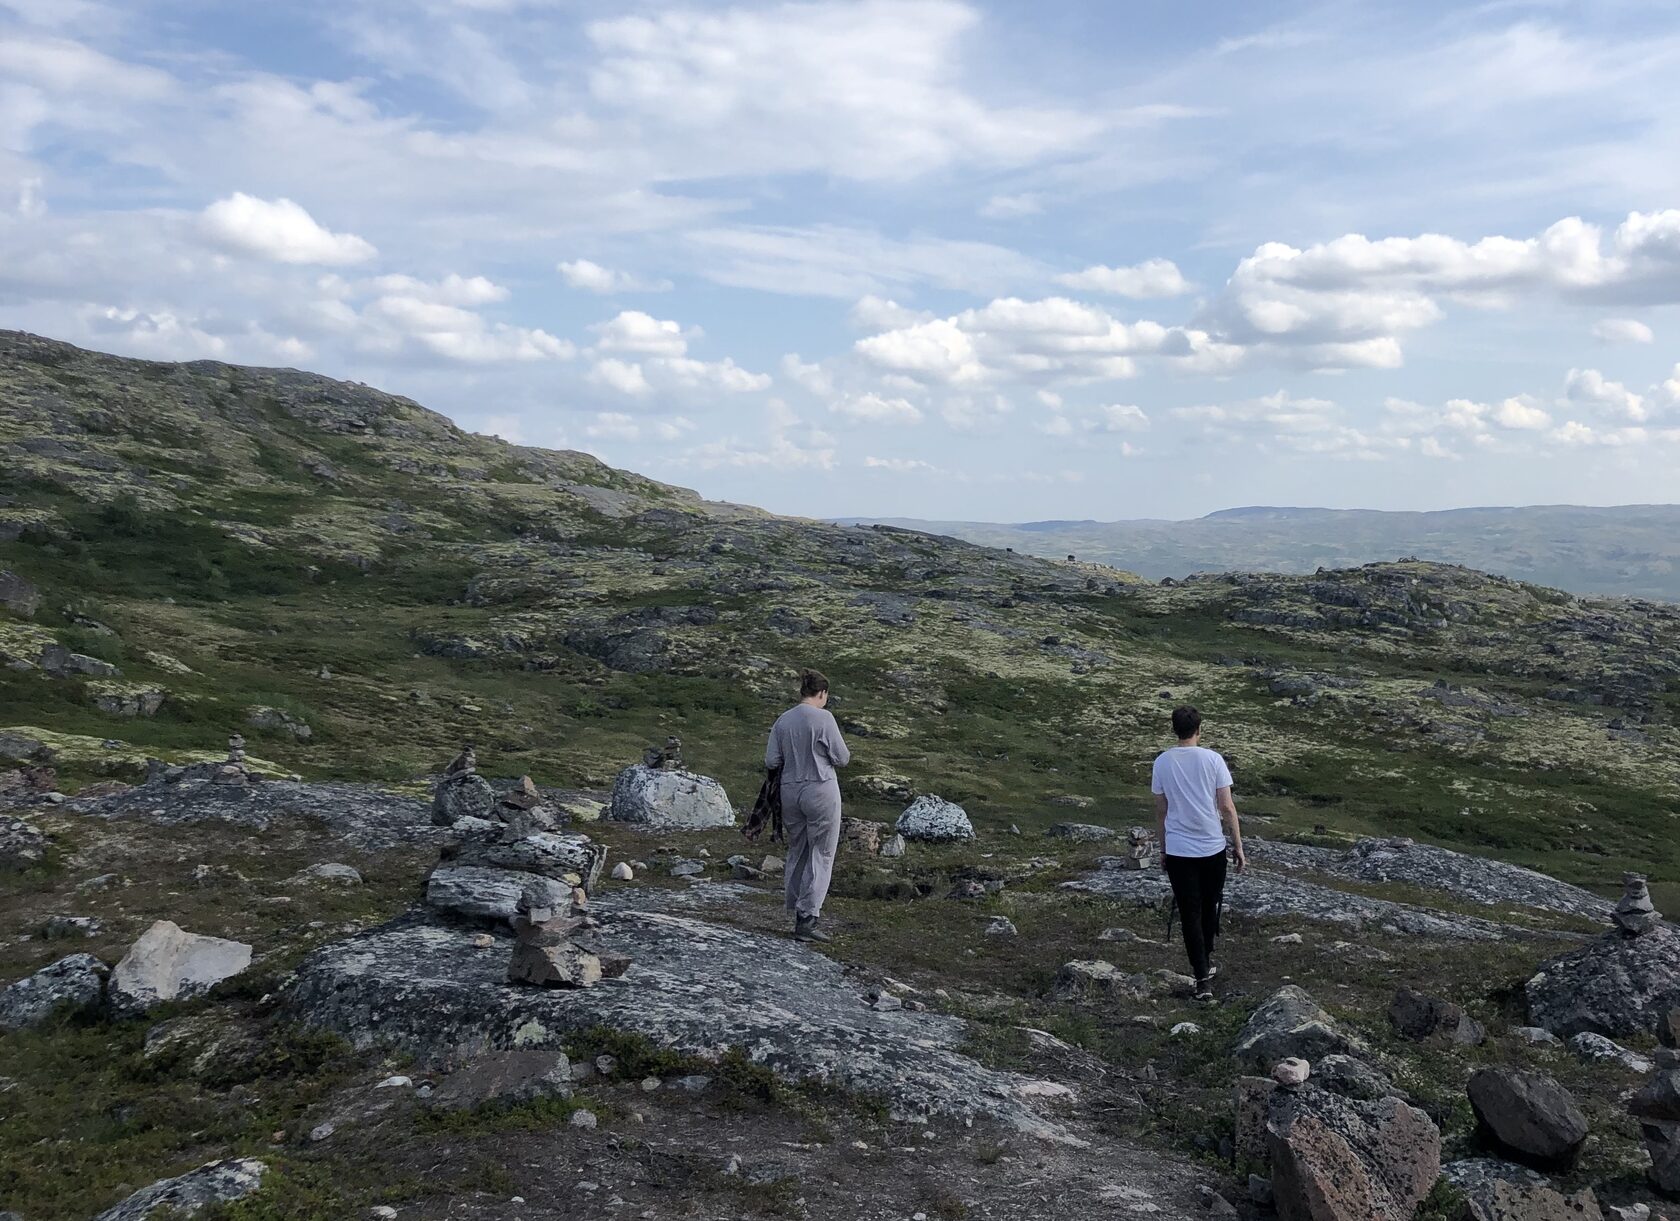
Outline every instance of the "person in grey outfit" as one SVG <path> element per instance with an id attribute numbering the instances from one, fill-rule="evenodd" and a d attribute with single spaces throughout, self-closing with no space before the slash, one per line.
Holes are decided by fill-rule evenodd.
<path id="1" fill-rule="evenodd" d="M 842 803 L 835 768 L 847 766 L 851 756 L 832 714 L 827 711 L 829 682 L 820 672 L 807 669 L 801 673 L 800 702 L 780 716 L 771 729 L 764 759 L 768 769 L 781 769 L 781 800 L 788 847 L 785 869 L 785 907 L 795 915 L 795 938 L 804 941 L 828 941 L 828 935 L 817 928 L 829 886 L 842 822 Z"/>

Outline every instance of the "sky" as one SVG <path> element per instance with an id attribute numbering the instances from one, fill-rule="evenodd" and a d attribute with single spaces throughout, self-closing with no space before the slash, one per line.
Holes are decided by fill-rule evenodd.
<path id="1" fill-rule="evenodd" d="M 126 355 L 302 367 L 410 396 L 470 429 L 530 445 L 577 449 L 711 496 L 803 515 L 997 519 L 1185 517 L 1254 503 L 1413 510 L 1491 504 L 1680 502 L 1680 37 L 1680 11 L 1665 1 L 1186 5 L 1135 0 L 883 0 L 674 5 L 622 0 L 299 0 L 263 5 L 190 0 L 0 0 L 0 324 Z"/>

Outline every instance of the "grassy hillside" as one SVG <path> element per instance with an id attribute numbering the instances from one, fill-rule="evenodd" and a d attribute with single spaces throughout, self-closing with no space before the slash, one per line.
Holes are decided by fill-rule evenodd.
<path id="1" fill-rule="evenodd" d="M 1648 597 L 1680 602 L 1680 505 L 1634 505 L 1603 508 L 1559 505 L 1509 508 L 1472 508 L 1432 512 L 1274 508 L 1231 509 L 1194 520 L 1054 521 L 1015 524 L 890 520 L 890 524 L 939 532 L 974 542 L 1054 558 L 1070 555 L 1127 568 L 1151 578 L 1248 569 L 1303 573 L 1407 556 L 1464 565 L 1584 594 Z"/>
<path id="2" fill-rule="evenodd" d="M 411 780 L 440 766 L 464 738 L 477 742 L 484 770 L 570 785 L 603 785 L 652 738 L 681 734 L 690 764 L 723 780 L 738 803 L 750 799 L 763 734 L 802 664 L 826 669 L 857 760 L 848 783 L 854 809 L 886 815 L 866 778 L 890 775 L 965 803 L 981 824 L 1031 827 L 1071 816 L 1057 798 L 1087 797 L 1092 820 L 1143 819 L 1147 768 L 1174 702 L 1197 702 L 1210 717 L 1209 741 L 1232 758 L 1242 803 L 1266 834 L 1398 833 L 1497 854 L 1607 889 L 1626 867 L 1652 871 L 1660 899 L 1679 911 L 1680 606 L 1593 601 L 1460 568 L 1412 562 L 1301 576 L 1211 577 L 1163 587 L 1095 563 L 1042 560 L 910 531 L 804 522 L 714 503 L 577 454 L 536 450 L 466 433 L 410 401 L 300 372 L 127 361 L 12 332 L 0 337 L 0 565 L 41 591 L 34 614 L 0 613 L 0 752 L 52 754 L 67 788 L 101 775 L 133 776 L 147 757 L 219 752 L 229 731 L 243 729 L 256 756 L 305 775 Z M 42 657 L 53 644 L 121 671 L 89 674 Z M 162 698 L 153 715 L 123 715 L 147 696 Z"/>

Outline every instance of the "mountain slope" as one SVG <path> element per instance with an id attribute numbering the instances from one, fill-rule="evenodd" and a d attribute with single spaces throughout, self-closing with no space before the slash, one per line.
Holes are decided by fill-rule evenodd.
<path id="1" fill-rule="evenodd" d="M 1463 565 L 1586 594 L 1649 597 L 1680 602 L 1680 505 L 1636 505 L 1604 508 L 1558 505 L 1414 512 L 1273 507 L 1236 507 L 1193 520 L 1053 521 L 1008 524 L 885 519 L 888 523 L 1054 558 L 1069 554 L 1130 569 L 1150 579 L 1200 572 L 1251 570 L 1301 573 L 1410 556 Z"/>
<path id="2" fill-rule="evenodd" d="M 472 739 L 489 771 L 561 785 L 602 786 L 650 740 L 679 733 L 691 763 L 749 797 L 764 734 L 801 664 L 828 670 L 858 759 L 848 798 L 860 812 L 891 816 L 888 776 L 966 802 L 981 823 L 1047 825 L 1060 812 L 1050 799 L 1076 794 L 1105 822 L 1148 818 L 1147 767 L 1173 702 L 1194 701 L 1210 715 L 1209 739 L 1233 758 L 1246 808 L 1278 832 L 1393 832 L 1495 852 L 1604 888 L 1626 867 L 1676 877 L 1672 806 L 1680 796 L 1680 608 L 1644 602 L 1599 603 L 1463 569 L 1416 562 L 1301 576 L 1208 578 L 1158 587 L 1097 564 L 1046 561 L 910 531 L 803 522 L 710 502 L 579 455 L 528 449 L 465 433 L 407 400 L 305 373 L 121 360 L 14 333 L 0 338 L 0 565 L 42 591 L 34 616 L 0 613 L 0 741 L 44 743 L 67 779 L 132 773 L 148 755 L 214 754 L 235 728 L 275 767 L 316 775 L 413 781 Z"/>

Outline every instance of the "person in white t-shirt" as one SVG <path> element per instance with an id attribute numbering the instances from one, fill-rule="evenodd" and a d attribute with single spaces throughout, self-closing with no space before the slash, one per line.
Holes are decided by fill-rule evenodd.
<path id="1" fill-rule="evenodd" d="M 1247 868 L 1229 768 L 1220 753 L 1200 747 L 1201 717 L 1196 708 L 1185 706 L 1173 710 L 1172 722 L 1178 745 L 1161 753 L 1153 763 L 1152 784 L 1163 849 L 1162 861 L 1178 906 L 1185 945 L 1195 975 L 1197 999 L 1213 1000 L 1211 980 L 1216 971 L 1211 960 L 1220 921 L 1226 877 L 1227 828 L 1230 836 L 1230 851 L 1238 874 Z"/>

